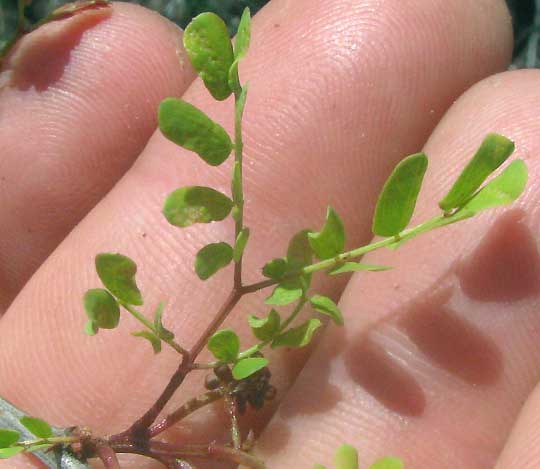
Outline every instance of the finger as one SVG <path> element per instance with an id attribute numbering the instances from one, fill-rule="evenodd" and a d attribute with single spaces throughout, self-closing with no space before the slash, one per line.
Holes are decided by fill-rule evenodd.
<path id="1" fill-rule="evenodd" d="M 413 223 L 428 219 L 437 212 L 436 201 L 441 199 L 474 149 L 488 132 L 500 132 L 516 142 L 516 154 L 527 162 L 530 178 L 525 194 L 510 209 L 496 210 L 405 244 L 396 252 L 376 252 L 364 261 L 395 266 L 394 270 L 375 275 L 354 276 L 340 301 L 347 321 L 345 331 L 330 330 L 318 350 L 314 353 L 261 442 L 261 453 L 269 456 L 269 467 L 296 467 L 291 454 L 303 461 L 329 463 L 336 448 L 344 442 L 357 445 L 363 462 L 369 463 L 381 456 L 396 455 L 404 460 L 406 467 L 492 467 L 523 401 L 539 378 L 538 316 L 540 259 L 537 246 L 539 165 L 540 140 L 534 110 L 540 102 L 538 71 L 504 73 L 483 81 L 460 98 L 437 127 L 425 148 L 431 162 Z M 273 436 L 278 430 L 289 435 L 277 450 Z M 520 463 L 502 467 L 524 467 Z"/>
<path id="2" fill-rule="evenodd" d="M 287 237 L 304 226 L 319 223 L 328 201 L 343 215 L 354 243 L 368 237 L 370 221 L 366 216 L 385 175 L 396 160 L 421 145 L 434 123 L 459 92 L 484 75 L 504 67 L 511 51 L 508 16 L 501 2 L 490 2 L 494 20 L 486 20 L 483 7 L 471 10 L 465 3 L 430 2 L 429 7 L 398 6 L 390 1 L 374 11 L 373 5 L 339 1 L 315 3 L 274 1 L 255 18 L 253 48 L 241 75 L 251 83 L 245 121 L 247 221 L 253 232 L 247 254 L 247 282 L 257 279 L 256 268 L 271 257 L 283 254 Z M 99 431 L 112 432 L 121 430 L 153 402 L 178 364 L 178 358 L 165 353 L 155 360 L 148 349 L 126 333 L 137 326 L 127 318 L 122 321 L 122 331 L 101 334 L 89 341 L 80 334 L 83 323 L 80 302 L 84 290 L 97 284 L 91 261 L 97 252 L 118 250 L 141 262 L 138 278 L 148 309 L 167 298 L 166 324 L 176 332 L 178 341 L 188 347 L 195 341 L 225 297 L 230 284 L 228 271 L 203 285 L 193 279 L 193 254 L 208 241 L 230 240 L 234 228 L 228 223 L 182 231 L 167 226 L 159 214 L 164 195 L 183 185 L 205 184 L 227 192 L 230 167 L 208 168 L 198 158 L 173 146 L 157 133 L 135 165 L 113 190 L 61 245 L 18 297 L 0 326 L 6 338 L 0 364 L 0 393 L 32 413 L 38 413 L 57 424 L 84 422 Z M 198 82 L 184 97 L 231 129 L 231 103 L 215 106 Z M 287 354 L 276 360 L 275 385 L 285 390 L 302 364 L 302 358 Z M 178 430 L 182 438 L 210 438 L 220 432 L 209 410 L 202 419 Z M 260 302 L 248 296 L 228 324 L 245 332 L 245 312 L 259 312 Z M 425 36 L 419 37 L 412 18 L 434 25 L 423 29 Z M 200 381 L 183 390 L 174 402 L 182 402 Z M 444 59 L 433 61 L 433 52 L 444 50 Z M 37 355 L 42 365 L 28 376 Z M 22 348 L 21 333 L 33 346 Z M 482 51 L 487 60 L 479 64 L 476 56 Z M 459 37 L 448 45 L 446 37 Z M 36 322 L 39 314 L 39 328 L 29 327 Z M 39 390 L 30 383 L 41 382 Z"/>
<path id="3" fill-rule="evenodd" d="M 538 421 L 540 413 L 538 385 L 535 388 L 527 399 L 512 430 L 495 467 L 497 469 L 504 469 L 518 467 L 525 469 L 532 469 L 539 466 L 540 456 L 537 443 L 538 439 Z"/>
<path id="4" fill-rule="evenodd" d="M 164 96 L 182 94 L 192 79 L 193 73 L 182 52 L 180 30 L 158 15 L 139 7 L 121 3 L 108 8 L 87 11 L 70 19 L 48 24 L 23 39 L 9 58 L 0 77 L 0 117 L 4 123 L 0 128 L 0 140 L 2 147 L 0 190 L 2 201 L 0 208 L 0 223 L 3 228 L 0 238 L 0 311 L 4 310 L 34 271 L 77 223 L 115 183 L 129 167 L 147 142 L 156 125 L 156 106 Z"/>

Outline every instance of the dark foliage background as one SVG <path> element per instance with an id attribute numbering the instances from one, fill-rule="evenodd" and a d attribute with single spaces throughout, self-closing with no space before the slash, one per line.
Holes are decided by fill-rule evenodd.
<path id="1" fill-rule="evenodd" d="M 242 11 L 248 5 L 254 15 L 268 0 L 127 0 L 144 6 L 157 11 L 182 27 L 186 26 L 191 18 L 204 11 L 213 11 L 222 17 L 227 23 L 231 34 L 235 33 Z M 513 68 L 540 68 L 540 0 L 506 0 L 512 13 L 514 28 L 515 42 Z M 0 0 L 0 50 L 16 32 L 17 0 Z M 25 13 L 30 23 L 34 23 L 45 16 L 53 10 L 69 0 L 32 0 L 27 7 Z"/>

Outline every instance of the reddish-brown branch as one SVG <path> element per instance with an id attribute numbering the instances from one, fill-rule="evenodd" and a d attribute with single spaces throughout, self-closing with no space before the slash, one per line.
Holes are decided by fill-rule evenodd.
<path id="1" fill-rule="evenodd" d="M 190 351 L 192 363 L 204 348 L 208 340 L 216 331 L 221 325 L 238 302 L 244 293 L 234 288 L 230 293 L 227 299 L 196 343 Z"/>
<path id="2" fill-rule="evenodd" d="M 224 393 L 224 389 L 218 389 L 207 392 L 202 395 L 195 398 L 191 399 L 175 411 L 165 417 L 165 418 L 151 426 L 149 430 L 149 437 L 152 438 L 166 430 L 187 416 L 199 409 L 223 397 Z"/>
<path id="3" fill-rule="evenodd" d="M 103 463 L 106 469 L 120 469 L 120 465 L 118 459 L 114 450 L 110 446 L 106 445 L 97 445 L 95 450 L 96 454 Z"/>
<path id="4" fill-rule="evenodd" d="M 117 443 L 111 446 L 118 453 L 127 453 L 143 455 L 161 461 L 170 461 L 174 459 L 182 459 L 201 458 L 212 459 L 218 461 L 231 462 L 236 464 L 240 464 L 253 469 L 266 469 L 265 464 L 257 458 L 240 450 L 225 446 L 216 444 L 204 445 L 193 445 L 177 446 L 167 443 L 156 441 L 151 441 L 147 449 L 142 449 L 136 445 L 125 443 Z"/>

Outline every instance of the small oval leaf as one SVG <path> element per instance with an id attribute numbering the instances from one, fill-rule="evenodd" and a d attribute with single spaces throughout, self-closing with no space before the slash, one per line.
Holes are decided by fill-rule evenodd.
<path id="1" fill-rule="evenodd" d="M 164 205 L 163 212 L 166 218 L 172 225 L 180 227 L 187 227 L 196 223 L 209 223 L 215 221 L 220 221 L 227 217 L 231 210 L 233 203 L 227 196 L 211 188 L 199 186 L 190 186 L 178 189 L 170 194 L 167 198 Z"/>
<path id="2" fill-rule="evenodd" d="M 498 176 L 494 178 L 478 191 L 463 207 L 455 216 L 459 216 L 460 211 L 471 212 L 475 214 L 486 209 L 509 204 L 516 200 L 524 192 L 528 177 L 527 165 L 521 160 L 514 160 Z"/>
<path id="3" fill-rule="evenodd" d="M 276 310 L 272 309 L 267 317 L 263 318 L 259 318 L 252 315 L 248 316 L 248 322 L 255 337 L 262 341 L 272 340 L 278 332 L 280 327 L 281 320 L 279 315 Z"/>
<path id="4" fill-rule="evenodd" d="M 48 423 L 41 419 L 27 416 L 20 417 L 20 423 L 28 430 L 34 435 L 39 438 L 45 439 L 53 437 L 53 431 L 51 427 Z"/>
<path id="5" fill-rule="evenodd" d="M 19 432 L 14 430 L 6 429 L 0 429 L 0 448 L 7 448 L 18 442 L 21 436 Z"/>
<path id="6" fill-rule="evenodd" d="M 326 259 L 334 257 L 343 252 L 345 245 L 345 231 L 343 223 L 337 212 L 332 207 L 328 207 L 326 216 L 326 220 L 324 225 L 320 232 L 311 232 L 307 234 L 309 241 L 309 243 L 315 254 L 319 259 Z"/>
<path id="7" fill-rule="evenodd" d="M 399 234 L 408 224 L 413 214 L 417 199 L 428 163 L 426 155 L 422 153 L 418 153 L 409 156 L 399 162 L 386 182 L 380 195 L 376 206 L 372 230 L 375 235 L 384 236 L 393 236 Z"/>
<path id="8" fill-rule="evenodd" d="M 117 253 L 103 253 L 97 255 L 95 260 L 96 270 L 105 287 L 119 300 L 128 304 L 137 305 L 142 305 L 143 301 L 141 293 L 138 288 L 135 281 L 135 275 L 137 271 L 136 263 L 128 257 Z"/>
<path id="9" fill-rule="evenodd" d="M 282 258 L 276 258 L 266 263 L 262 270 L 263 276 L 276 280 L 280 280 L 286 273 L 288 269 L 288 265 L 286 259 Z"/>
<path id="10" fill-rule="evenodd" d="M 316 319 L 310 319 L 299 326 L 288 330 L 277 336 L 273 341 L 271 345 L 274 348 L 283 346 L 292 347 L 303 347 L 309 344 L 315 332 L 322 324 L 320 320 Z"/>
<path id="11" fill-rule="evenodd" d="M 232 142 L 228 134 L 223 128 L 194 106 L 182 100 L 174 98 L 167 98 L 160 103 L 158 114 L 159 127 L 164 136 L 176 144 L 196 153 L 207 163 L 212 166 L 217 166 L 224 162 L 232 151 Z"/>
<path id="12" fill-rule="evenodd" d="M 236 333 L 228 328 L 215 333 L 208 341 L 208 348 L 215 357 L 217 359 L 224 362 L 229 362 L 233 361 L 237 358 L 240 348 L 240 341 Z"/>
<path id="13" fill-rule="evenodd" d="M 232 93 L 228 85 L 228 71 L 234 59 L 234 54 L 227 27 L 221 18 L 213 13 L 207 12 L 199 15 L 193 19 L 185 29 L 183 38 L 184 46 L 192 64 L 202 79 L 206 87 L 216 100 L 224 100 Z"/>
<path id="14" fill-rule="evenodd" d="M 308 229 L 304 229 L 294 235 L 289 242 L 287 253 L 287 259 L 288 267 L 291 271 L 303 268 L 303 267 L 312 263 L 312 255 L 313 253 L 308 238 L 308 234 L 312 231 Z"/>
<path id="15" fill-rule="evenodd" d="M 340 326 L 344 324 L 343 316 L 340 310 L 336 304 L 329 298 L 325 296 L 321 295 L 314 295 L 309 301 L 315 310 L 322 314 L 329 316 L 336 324 Z"/>
<path id="16" fill-rule="evenodd" d="M 495 171 L 514 151 L 514 143 L 502 135 L 492 133 L 486 137 L 473 157 L 457 179 L 448 193 L 439 203 L 440 208 L 445 211 L 448 211 L 461 206 L 466 202 L 481 185 L 491 173 Z"/>
<path id="17" fill-rule="evenodd" d="M 24 451 L 24 448 L 19 446 L 20 447 L 0 448 L 0 459 L 7 459 L 12 457 Z"/>
<path id="18" fill-rule="evenodd" d="M 257 372 L 266 367 L 269 363 L 267 359 L 263 357 L 248 357 L 250 358 L 245 358 L 237 362 L 233 368 L 232 373 L 235 380 L 241 380 L 247 378 Z"/>
<path id="19" fill-rule="evenodd" d="M 198 276 L 202 280 L 206 280 L 219 270 L 227 266 L 231 261 L 233 257 L 233 248 L 228 244 L 224 242 L 212 243 L 202 248 L 197 254 L 195 260 L 195 270 Z"/>
<path id="20" fill-rule="evenodd" d="M 270 296 L 265 299 L 265 303 L 269 305 L 284 306 L 289 304 L 301 298 L 304 292 L 304 287 L 300 279 L 292 279 L 283 282 L 277 285 Z"/>
<path id="21" fill-rule="evenodd" d="M 336 469 L 358 469 L 358 454 L 356 449 L 350 445 L 344 444 L 338 448 L 335 454 L 335 465 Z"/>
<path id="22" fill-rule="evenodd" d="M 398 458 L 392 457 L 385 457 L 378 460 L 369 468 L 372 469 L 404 469 L 404 465 L 402 461 Z"/>
<path id="23" fill-rule="evenodd" d="M 85 325 L 83 332 L 89 336 L 93 336 L 97 334 L 99 330 L 99 327 L 92 320 L 88 320 L 85 324 Z"/>
<path id="24" fill-rule="evenodd" d="M 250 11 L 247 6 L 244 10 L 239 23 L 235 39 L 234 51 L 234 55 L 236 59 L 241 58 L 245 56 L 248 50 L 250 42 L 251 34 L 251 18 Z"/>
<path id="25" fill-rule="evenodd" d="M 120 319 L 120 309 L 117 301 L 106 289 L 90 289 L 85 294 L 83 298 L 85 310 L 90 321 L 91 326 L 87 324 L 87 333 L 94 336 L 98 328 L 113 329 L 117 327 Z"/>

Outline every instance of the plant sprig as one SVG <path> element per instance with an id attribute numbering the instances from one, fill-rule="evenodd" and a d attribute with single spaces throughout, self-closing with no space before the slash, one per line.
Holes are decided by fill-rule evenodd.
<path id="1" fill-rule="evenodd" d="M 512 154 L 515 145 L 503 135 L 489 134 L 447 193 L 439 202 L 441 214 L 408 229 L 428 166 L 428 158 L 423 152 L 410 155 L 397 164 L 387 180 L 377 201 L 372 226 L 373 234 L 383 238 L 346 251 L 346 227 L 338 212 L 332 207 L 327 208 L 325 221 L 319 231 L 304 228 L 292 237 L 283 257 L 270 260 L 262 268 L 263 280 L 245 285 L 242 271 L 244 254 L 249 247 L 250 230 L 244 223 L 243 144 L 242 122 L 248 95 L 248 84 L 241 81 L 239 65 L 249 49 L 251 28 L 249 9 L 243 12 L 234 46 L 222 20 L 210 12 L 196 17 L 185 30 L 184 45 L 191 62 L 211 95 L 219 101 L 234 97 L 234 135 L 232 139 L 222 126 L 193 105 L 177 98 L 167 98 L 160 105 L 158 113 L 159 128 L 164 136 L 176 144 L 195 153 L 211 167 L 225 164 L 232 153 L 230 195 L 206 186 L 182 186 L 169 194 L 164 202 L 163 215 L 170 224 L 183 229 L 199 224 L 229 221 L 234 222 L 234 237 L 228 240 L 216 239 L 200 249 L 195 257 L 194 272 L 204 282 L 233 263 L 234 269 L 232 287 L 227 299 L 191 347 L 185 347 L 176 342 L 174 333 L 163 325 L 164 304 L 160 303 L 149 319 L 140 309 L 144 304 L 144 297 L 136 282 L 137 265 L 130 257 L 117 253 L 100 253 L 95 258 L 96 271 L 104 287 L 87 290 L 83 303 L 88 318 L 84 331 L 89 335 L 118 327 L 123 309 L 145 327 L 132 335 L 148 340 L 156 354 L 160 352 L 164 343 L 180 354 L 178 367 L 152 406 L 124 432 L 100 439 L 76 429 L 65 436 L 54 436 L 48 424 L 38 419 L 26 418 L 19 421 L 36 436 L 36 440 L 22 440 L 18 431 L 0 428 L 0 457 L 61 446 L 76 449 L 78 459 L 100 458 L 107 469 L 120 467 L 115 453 L 140 454 L 158 461 L 168 468 L 188 467 L 192 458 L 227 461 L 255 468 L 265 468 L 264 462 L 249 454 L 253 437 L 241 435 L 239 420 L 248 407 L 257 411 L 276 395 L 265 354 L 269 349 L 282 347 L 297 348 L 308 346 L 327 318 L 342 327 L 347 320 L 333 299 L 312 291 L 312 275 L 321 272 L 333 276 L 357 271 L 376 272 L 392 268 L 361 262 L 365 254 L 385 247 L 394 249 L 416 236 L 469 218 L 487 209 L 509 204 L 521 196 L 527 181 L 527 168 L 522 160 L 514 160 L 492 179 L 487 180 Z M 189 415 L 218 400 L 223 400 L 230 423 L 230 444 L 176 445 L 155 440 L 157 436 Z M 256 342 L 243 350 L 239 335 L 232 329 L 219 329 L 243 296 L 270 287 L 271 291 L 264 301 L 270 310 L 251 314 L 247 321 Z M 160 414 L 178 390 L 189 373 L 198 370 L 212 371 L 205 379 L 206 391 L 161 418 Z M 358 469 L 357 450 L 344 444 L 336 453 L 336 469 Z M 370 469 L 402 469 L 402 463 L 395 458 L 386 458 L 373 464 Z M 195 361 L 206 347 L 216 361 L 202 364 Z M 299 319 L 306 306 L 310 306 L 309 316 Z"/>

